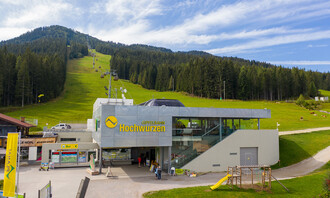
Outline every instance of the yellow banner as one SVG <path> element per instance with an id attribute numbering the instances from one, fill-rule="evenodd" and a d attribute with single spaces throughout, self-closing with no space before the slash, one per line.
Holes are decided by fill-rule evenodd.
<path id="1" fill-rule="evenodd" d="M 78 149 L 78 144 L 61 144 L 61 149 Z"/>
<path id="2" fill-rule="evenodd" d="M 6 150 L 5 167 L 4 174 L 4 178 L 3 195 L 7 197 L 14 197 L 15 195 L 15 188 L 16 182 L 15 184 L 16 178 L 16 169 L 17 153 L 18 133 L 8 133 L 7 146 Z"/>

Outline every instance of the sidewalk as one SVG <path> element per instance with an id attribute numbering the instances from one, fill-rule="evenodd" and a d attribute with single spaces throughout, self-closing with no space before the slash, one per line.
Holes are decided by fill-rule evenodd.
<path id="1" fill-rule="evenodd" d="M 220 173 L 208 173 L 195 178 L 191 178 L 187 176 L 167 176 L 169 175 L 162 176 L 161 180 L 157 180 L 155 176 L 151 177 L 138 177 L 123 179 L 117 179 L 95 180 L 91 181 L 86 194 L 86 198 L 106 198 L 110 197 L 119 198 L 138 198 L 142 197 L 143 193 L 151 191 L 165 190 L 166 189 L 181 188 L 197 186 L 213 185 L 218 182 L 221 178 L 226 175 L 225 171 Z"/>
<path id="2" fill-rule="evenodd" d="M 278 169 L 272 171 L 272 174 L 278 179 L 283 179 L 297 177 L 305 175 L 321 167 L 327 163 L 330 159 L 330 146 L 328 146 L 328 147 L 320 151 L 315 155 L 296 164 L 294 164 L 290 166 Z"/>
<path id="3" fill-rule="evenodd" d="M 303 133 L 309 133 L 313 132 L 326 130 L 330 130 L 330 127 L 322 127 L 320 128 L 313 128 L 300 130 L 290 131 L 285 131 L 279 132 L 279 136 L 284 135 L 298 134 Z"/>
<path id="4" fill-rule="evenodd" d="M 19 192 L 26 193 L 26 198 L 34 198 L 38 197 L 38 190 L 45 186 L 51 180 L 52 186 L 53 198 L 70 198 L 75 197 L 79 187 L 81 180 L 88 176 L 91 180 L 91 184 L 95 179 L 96 180 L 106 181 L 110 179 L 105 176 L 107 168 L 102 169 L 102 174 L 98 175 L 92 176 L 85 170 L 89 167 L 60 168 L 52 169 L 48 171 L 39 171 L 39 165 L 31 165 L 27 166 L 21 166 L 19 176 Z M 154 174 L 148 171 L 147 167 L 136 168 L 138 167 L 133 165 L 131 166 L 115 167 L 111 168 L 113 175 L 117 176 L 115 180 L 119 180 L 138 177 L 139 178 L 149 177 L 153 179 Z M 3 167 L 0 171 L 0 178 L 4 178 L 4 170 Z"/>

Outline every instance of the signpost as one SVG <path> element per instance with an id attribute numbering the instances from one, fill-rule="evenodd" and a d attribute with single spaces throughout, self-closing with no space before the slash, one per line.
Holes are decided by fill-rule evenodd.
<path id="1" fill-rule="evenodd" d="M 17 155 L 18 137 L 19 133 L 8 133 L 7 147 L 6 150 L 5 168 L 4 173 L 4 178 L 3 195 L 7 197 L 14 197 L 15 195 L 16 179 L 17 159 Z M 18 160 L 18 164 L 19 166 L 19 162 Z"/>
<path id="2" fill-rule="evenodd" d="M 38 192 L 38 198 L 50 198 L 52 197 L 51 188 L 51 181 L 49 181 L 49 183 L 40 190 Z"/>

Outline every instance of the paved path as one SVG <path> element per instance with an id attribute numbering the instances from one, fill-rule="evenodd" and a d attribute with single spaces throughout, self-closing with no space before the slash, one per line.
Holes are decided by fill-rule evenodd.
<path id="1" fill-rule="evenodd" d="M 211 173 L 197 177 L 198 178 L 192 178 L 185 176 L 163 176 L 161 180 L 157 180 L 154 176 L 150 177 L 139 177 L 124 179 L 111 179 L 91 181 L 86 194 L 86 198 L 106 198 L 111 197 L 118 198 L 137 198 L 142 197 L 143 193 L 151 191 L 156 191 L 160 190 L 178 188 L 182 188 L 196 186 L 200 186 L 211 185 L 215 184 L 219 180 L 227 174 L 223 172 L 221 173 Z"/>
<path id="2" fill-rule="evenodd" d="M 163 176 L 162 180 L 157 180 L 153 173 L 149 172 L 146 167 L 138 168 L 135 165 L 111 168 L 113 173 L 117 178 L 109 178 L 105 177 L 106 169 L 103 169 L 103 174 L 95 176 L 90 176 L 86 171 L 86 167 L 74 168 L 59 168 L 54 170 L 44 171 L 38 171 L 39 166 L 29 166 L 21 167 L 19 187 L 19 192 L 25 192 L 27 198 L 33 198 L 37 197 L 38 188 L 39 190 L 51 180 L 53 188 L 53 198 L 71 198 L 75 197 L 81 180 L 86 176 L 91 179 L 86 195 L 86 198 L 106 198 L 111 197 L 128 198 L 138 198 L 142 197 L 143 193 L 150 191 L 154 191 L 166 189 L 180 188 L 196 186 L 212 185 L 227 174 L 225 172 L 215 173 L 210 173 L 194 178 L 190 178 L 186 176 Z M 320 167 L 330 160 L 330 146 L 319 152 L 314 156 L 299 163 L 291 166 L 273 171 L 273 175 L 279 179 L 301 176 L 309 173 Z M 0 171 L 0 178 L 3 178 L 3 168 Z"/>
<path id="3" fill-rule="evenodd" d="M 328 147 L 320 151 L 315 155 L 296 164 L 294 164 L 290 166 L 279 169 L 273 170 L 272 173 L 276 178 L 280 178 L 280 179 L 296 177 L 305 175 L 321 167 L 325 164 L 330 160 L 330 146 L 328 146 Z"/>
<path id="4" fill-rule="evenodd" d="M 300 130 L 290 131 L 285 131 L 279 132 L 280 137 L 282 135 L 300 134 L 298 133 L 309 133 L 313 132 L 326 130 L 330 130 L 330 127 L 323 127 L 319 128 L 313 128 Z"/>
<path id="5" fill-rule="evenodd" d="M 53 187 L 53 198 L 71 198 L 75 197 L 81 180 L 86 176 L 91 179 L 87 193 L 85 198 L 99 198 L 118 197 L 123 198 L 127 197 L 131 198 L 138 197 L 142 197 L 142 194 L 149 191 L 196 186 L 212 185 L 227 174 L 225 172 L 217 173 L 210 173 L 194 178 L 190 178 L 186 176 L 178 176 L 172 177 L 165 175 L 162 180 L 156 180 L 153 173 L 149 172 L 146 167 L 138 168 L 134 166 L 112 167 L 112 171 L 118 178 L 109 178 L 105 177 L 106 168 L 103 170 L 103 174 L 96 176 L 90 176 L 86 171 L 86 167 L 82 168 L 63 168 L 47 171 L 39 171 L 39 166 L 29 166 L 21 167 L 19 184 L 19 192 L 25 192 L 28 198 L 33 198 L 37 197 L 37 193 L 50 179 Z M 330 160 L 330 146 L 318 153 L 314 156 L 294 165 L 273 171 L 273 175 L 279 179 L 283 179 L 305 175 L 322 166 Z M 321 130 L 330 130 L 330 127 L 302 130 L 291 132 L 291 134 L 298 133 L 306 133 Z M 3 178 L 3 167 L 0 171 L 0 178 Z M 280 132 L 286 135 L 287 132 Z"/>

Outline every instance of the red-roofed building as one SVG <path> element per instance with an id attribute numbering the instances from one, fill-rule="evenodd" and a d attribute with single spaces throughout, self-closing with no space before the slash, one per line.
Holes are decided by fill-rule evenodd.
<path id="1" fill-rule="evenodd" d="M 28 135 L 29 129 L 29 128 L 34 127 L 36 127 L 33 125 L 25 122 L 24 116 L 23 118 L 22 116 L 21 120 L 16 119 L 6 115 L 0 113 L 0 136 L 7 136 L 8 132 L 21 132 L 23 137 L 27 135 Z"/>

